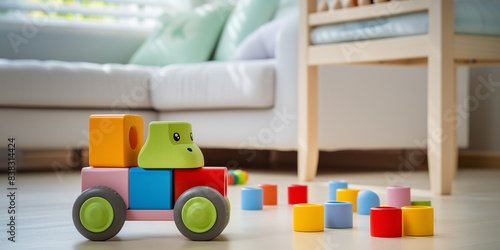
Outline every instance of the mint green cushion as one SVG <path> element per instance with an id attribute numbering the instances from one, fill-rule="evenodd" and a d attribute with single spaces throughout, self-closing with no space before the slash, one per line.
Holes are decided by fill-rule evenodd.
<path id="1" fill-rule="evenodd" d="M 136 52 L 129 61 L 130 64 L 161 66 L 177 63 L 189 63 L 200 62 L 208 60 L 212 54 L 223 27 L 232 9 L 231 5 L 218 2 L 203 5 L 188 12 L 179 13 L 172 15 L 163 15 L 160 19 L 163 23 L 159 28 L 155 30 Z"/>
<path id="2" fill-rule="evenodd" d="M 239 44 L 251 33 L 259 27 L 273 18 L 279 3 L 279 0 L 240 0 L 230 16 L 225 26 L 218 44 L 217 47 L 214 58 L 216 60 L 230 60 Z"/>

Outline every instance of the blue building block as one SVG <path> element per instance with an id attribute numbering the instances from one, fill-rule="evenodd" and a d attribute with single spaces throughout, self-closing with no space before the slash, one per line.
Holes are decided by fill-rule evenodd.
<path id="1" fill-rule="evenodd" d="M 324 204 L 324 224 L 326 228 L 353 228 L 353 204 L 350 202 L 346 202 L 330 201 L 325 203 Z"/>
<path id="2" fill-rule="evenodd" d="M 372 191 L 368 190 L 363 190 L 358 193 L 357 200 L 357 212 L 358 214 L 369 215 L 372 207 L 379 207 L 380 205 L 380 200 L 377 194 Z"/>
<path id="3" fill-rule="evenodd" d="M 329 181 L 328 186 L 328 201 L 335 201 L 337 200 L 336 195 L 336 190 L 339 189 L 344 189 L 348 188 L 348 184 L 347 181 L 341 180 L 337 180 L 333 181 Z"/>
<path id="4" fill-rule="evenodd" d="M 244 210 L 262 210 L 263 206 L 263 188 L 245 187 L 241 189 L 241 208 Z"/>
<path id="5" fill-rule="evenodd" d="M 173 209 L 173 169 L 145 169 L 138 167 L 130 168 L 129 177 L 129 197 L 130 209 Z"/>

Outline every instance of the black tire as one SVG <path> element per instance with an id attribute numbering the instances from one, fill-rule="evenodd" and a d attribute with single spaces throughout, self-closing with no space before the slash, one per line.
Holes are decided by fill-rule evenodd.
<path id="1" fill-rule="evenodd" d="M 88 239 L 94 241 L 102 241 L 107 240 L 113 237 L 120 231 L 123 226 L 126 219 L 126 207 L 125 203 L 120 195 L 114 190 L 110 188 L 102 186 L 93 187 L 86 190 L 77 198 L 74 204 L 72 214 L 74 224 L 79 233 Z M 95 197 L 100 197 L 106 200 L 111 206 L 113 210 L 113 219 L 110 225 L 104 231 L 100 232 L 93 232 L 88 230 L 82 223 L 80 216 L 80 211 L 83 204 L 89 199 Z"/>
<path id="2" fill-rule="evenodd" d="M 212 188 L 204 186 L 197 186 L 199 187 L 194 187 L 184 192 L 177 200 L 174 207 L 174 221 L 179 231 L 187 238 L 194 241 L 204 241 L 211 240 L 220 235 L 226 226 L 229 220 L 229 208 L 226 199 L 217 191 Z M 182 218 L 182 211 L 187 201 L 197 197 L 201 197 L 209 200 L 215 208 L 217 216 L 214 225 L 208 230 L 201 233 L 194 232 L 187 228 Z"/>

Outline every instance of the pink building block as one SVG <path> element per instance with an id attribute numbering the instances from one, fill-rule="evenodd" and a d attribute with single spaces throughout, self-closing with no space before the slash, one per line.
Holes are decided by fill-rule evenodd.
<path id="1" fill-rule="evenodd" d="M 400 208 L 404 206 L 411 206 L 411 190 L 409 186 L 389 186 L 386 188 L 387 194 L 387 201 L 386 205 L 390 207 L 396 207 Z"/>
<path id="2" fill-rule="evenodd" d="M 129 168 L 105 168 L 101 167 L 97 168 L 91 167 L 86 167 L 81 170 L 82 186 L 82 192 L 89 188 L 97 186 L 103 186 L 111 188 L 117 192 L 123 199 L 126 205 L 127 209 L 129 208 Z"/>
<path id="3" fill-rule="evenodd" d="M 173 210 L 127 210 L 127 215 L 126 220 L 129 221 L 173 221 L 174 219 Z"/>

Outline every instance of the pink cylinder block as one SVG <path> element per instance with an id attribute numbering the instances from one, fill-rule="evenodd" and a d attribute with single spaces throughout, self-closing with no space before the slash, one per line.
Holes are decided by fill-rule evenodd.
<path id="1" fill-rule="evenodd" d="M 386 206 L 392 207 L 396 207 L 400 208 L 404 206 L 410 206 L 411 204 L 411 196 L 410 187 L 408 186 L 388 186 L 386 190 L 387 190 L 387 201 Z"/>

